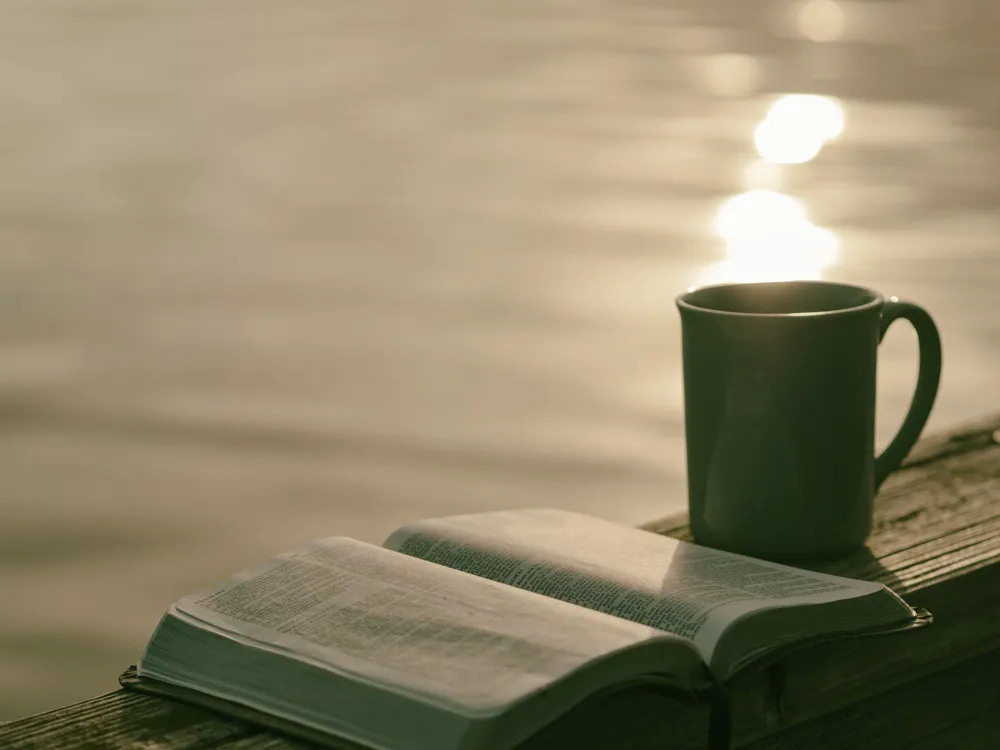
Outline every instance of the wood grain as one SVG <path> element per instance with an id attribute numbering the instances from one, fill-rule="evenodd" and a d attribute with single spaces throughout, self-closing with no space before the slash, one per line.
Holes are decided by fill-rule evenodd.
<path id="1" fill-rule="evenodd" d="M 740 674 L 733 684 L 737 745 L 752 750 L 781 750 L 794 747 L 958 748 L 995 746 L 1000 740 L 996 675 L 1000 666 L 1000 465 L 1000 414 L 953 433 L 928 437 L 917 447 L 911 460 L 886 483 L 877 502 L 877 524 L 867 548 L 843 560 L 810 562 L 807 567 L 888 583 L 914 604 L 932 610 L 936 623 L 930 628 L 896 636 L 816 645 L 788 656 L 776 664 Z M 151 748 L 166 750 L 292 750 L 309 746 L 177 702 L 120 691 L 0 727 L 0 747 L 21 750 L 56 748 L 61 750 Z M 672 748 L 700 748 L 704 745 L 705 710 L 674 705 L 667 708 Z M 647 529 L 684 538 L 689 536 L 684 518 L 674 517 L 646 524 Z"/>
<path id="2" fill-rule="evenodd" d="M 910 750 L 965 750 L 1000 747 L 1000 684 L 995 677 L 1000 667 L 1000 652 L 993 652 L 982 659 L 968 660 L 954 667 L 907 684 L 788 731 L 779 733 L 746 746 L 746 750 L 840 750 L 844 748 L 906 748 Z"/>

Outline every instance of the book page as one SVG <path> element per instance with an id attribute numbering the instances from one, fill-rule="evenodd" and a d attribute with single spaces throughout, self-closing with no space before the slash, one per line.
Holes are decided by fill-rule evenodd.
<path id="1" fill-rule="evenodd" d="M 327 667 L 422 696 L 458 711 L 492 711 L 546 686 L 595 659 L 660 636 L 655 630 L 455 571 L 352 540 L 335 538 L 286 554 L 235 577 L 217 587 L 182 599 L 175 607 L 179 614 L 217 629 Z"/>
<path id="2" fill-rule="evenodd" d="M 772 607 L 831 601 L 866 595 L 882 589 L 882 585 L 820 574 L 701 547 L 593 517 L 559 510 L 538 509 L 467 515 L 421 521 L 401 529 L 388 539 L 385 546 L 414 556 L 677 634 L 693 641 L 708 663 L 726 626 L 749 612 Z"/>

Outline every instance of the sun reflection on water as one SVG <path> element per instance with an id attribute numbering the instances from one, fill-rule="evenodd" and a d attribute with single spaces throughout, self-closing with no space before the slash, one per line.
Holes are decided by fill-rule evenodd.
<path id="1" fill-rule="evenodd" d="M 786 181 L 784 172 L 815 158 L 827 144 L 840 136 L 845 128 L 844 109 L 838 101 L 821 95 L 799 93 L 780 96 L 770 106 L 754 131 L 754 143 L 761 158 L 748 164 L 742 174 L 747 190 L 726 200 L 715 214 L 713 230 L 725 243 L 726 257 L 703 272 L 697 283 L 746 282 L 821 278 L 823 271 L 836 261 L 839 249 L 838 237 L 831 231 L 812 222 L 802 201 L 780 191 Z"/>
<path id="2" fill-rule="evenodd" d="M 802 35 L 813 42 L 831 42 L 839 40 L 844 36 L 845 26 L 845 14 L 843 8 L 834 0 L 808 0 L 800 8 L 798 19 L 798 26 Z"/>
<path id="3" fill-rule="evenodd" d="M 801 202 L 785 194 L 769 190 L 750 190 L 729 199 L 720 207 L 715 217 L 714 230 L 726 243 L 727 259 L 707 269 L 699 283 L 770 281 L 796 279 L 819 279 L 823 271 L 837 258 L 838 238 L 828 229 L 815 225 Z"/>
<path id="4" fill-rule="evenodd" d="M 757 126 L 754 133 L 754 141 L 757 151 L 763 159 L 776 164 L 798 164 L 810 161 L 818 155 L 826 143 L 838 137 L 844 130 L 844 115 L 842 106 L 832 98 L 811 94 L 790 94 L 781 97 L 770 107 L 766 115 Z"/>

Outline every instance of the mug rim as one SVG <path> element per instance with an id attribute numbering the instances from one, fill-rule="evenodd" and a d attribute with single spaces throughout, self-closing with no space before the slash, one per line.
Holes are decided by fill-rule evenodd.
<path id="1" fill-rule="evenodd" d="M 791 280 L 744 282 L 722 282 L 690 287 L 674 299 L 678 308 L 695 312 L 734 317 L 755 318 L 799 318 L 829 316 L 842 314 L 855 313 L 879 307 L 884 304 L 885 298 L 882 294 L 870 288 L 854 284 L 824 280 L 795 279 Z M 752 286 L 793 286 L 834 287 L 862 292 L 870 296 L 870 300 L 862 304 L 828 310 L 809 311 L 786 313 L 744 312 L 718 309 L 695 304 L 687 300 L 691 295 L 708 290 Z"/>

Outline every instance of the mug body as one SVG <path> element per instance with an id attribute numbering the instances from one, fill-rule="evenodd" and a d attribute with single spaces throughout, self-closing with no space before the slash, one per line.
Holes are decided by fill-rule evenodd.
<path id="1" fill-rule="evenodd" d="M 788 559 L 839 554 L 863 544 L 871 530 L 873 512 L 876 367 L 882 297 L 874 291 L 855 286 L 825 282 L 797 281 L 754 284 L 717 285 L 690 291 L 677 299 L 682 323 L 683 361 L 690 526 L 697 542 L 761 558 Z"/>

